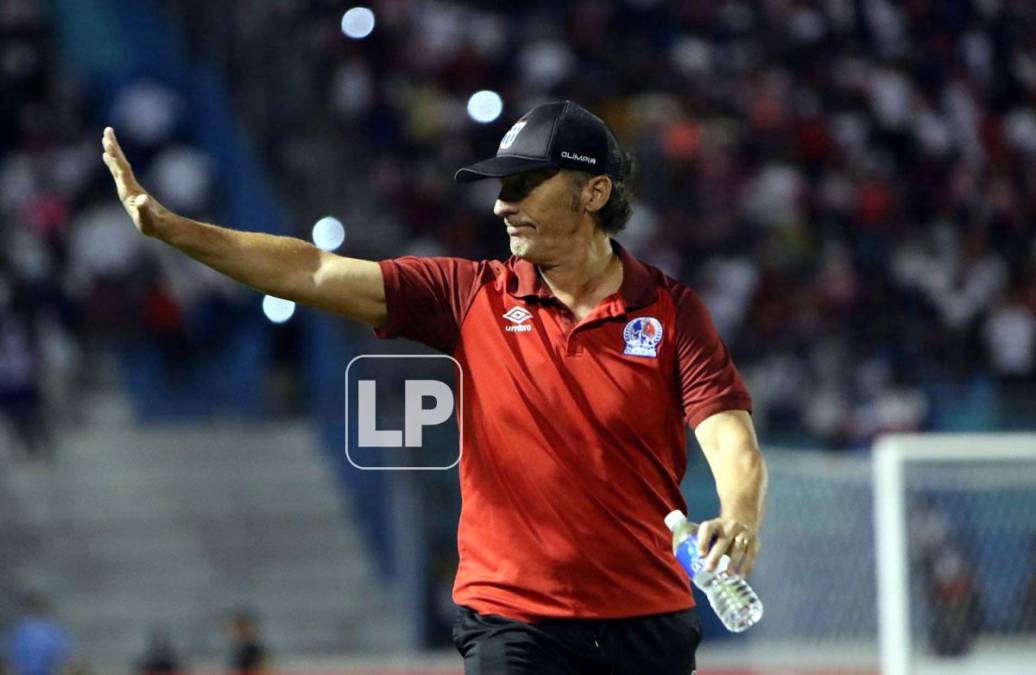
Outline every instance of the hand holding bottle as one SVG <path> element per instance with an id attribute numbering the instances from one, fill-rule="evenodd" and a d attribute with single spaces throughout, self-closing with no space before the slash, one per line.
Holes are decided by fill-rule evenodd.
<path id="1" fill-rule="evenodd" d="M 714 610 L 727 629 L 733 632 L 742 632 L 762 619 L 763 609 L 761 601 L 745 580 L 732 569 L 730 556 L 719 554 L 713 568 L 709 567 L 708 560 L 701 555 L 698 538 L 701 533 L 698 524 L 690 522 L 682 512 L 674 511 L 666 516 L 665 523 L 673 534 L 673 548 L 674 554 L 696 586 L 704 592 Z M 713 552 L 720 550 L 713 547 Z"/>

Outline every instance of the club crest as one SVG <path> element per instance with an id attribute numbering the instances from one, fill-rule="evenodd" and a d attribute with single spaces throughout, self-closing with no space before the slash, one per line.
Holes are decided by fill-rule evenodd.
<path id="1" fill-rule="evenodd" d="M 628 322 L 623 332 L 623 336 L 626 344 L 624 354 L 628 355 L 657 358 L 657 345 L 662 341 L 663 331 L 661 322 L 653 317 L 639 317 Z"/>

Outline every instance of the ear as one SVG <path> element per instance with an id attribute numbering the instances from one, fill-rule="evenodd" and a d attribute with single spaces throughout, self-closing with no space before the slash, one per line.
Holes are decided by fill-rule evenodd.
<path id="1" fill-rule="evenodd" d="M 608 201 L 610 197 L 612 189 L 612 181 L 607 175 L 599 175 L 589 179 L 584 186 L 582 192 L 582 197 L 584 208 L 591 213 L 595 213 L 601 209 Z"/>

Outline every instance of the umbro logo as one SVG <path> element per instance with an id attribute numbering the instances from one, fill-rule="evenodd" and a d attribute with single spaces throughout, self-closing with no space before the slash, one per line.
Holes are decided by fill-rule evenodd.
<path id="1" fill-rule="evenodd" d="M 512 323 L 504 327 L 507 332 L 529 332 L 533 329 L 532 325 L 524 323 L 532 319 L 532 313 L 523 307 L 519 306 L 515 306 L 501 316 Z"/>

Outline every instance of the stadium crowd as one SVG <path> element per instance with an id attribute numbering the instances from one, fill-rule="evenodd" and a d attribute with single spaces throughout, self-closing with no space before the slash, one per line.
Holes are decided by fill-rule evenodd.
<path id="1" fill-rule="evenodd" d="M 5 92 L 0 105 L 0 275 L 0 415 L 8 417 L 22 451 L 42 456 L 50 452 L 50 425 L 41 423 L 46 409 L 50 420 L 75 420 L 79 415 L 79 394 L 100 378 L 113 379 L 113 373 L 99 363 L 103 346 L 114 341 L 150 343 L 173 381 L 220 331 L 220 324 L 208 321 L 239 288 L 132 234 L 119 203 L 112 200 L 109 179 L 98 164 L 98 123 L 117 124 L 156 193 L 185 213 L 212 220 L 219 203 L 212 167 L 205 153 L 192 143 L 182 99 L 172 87 L 153 79 L 133 80 L 109 100 L 76 75 L 59 47 L 59 28 L 50 3 L 33 0 L 16 0 L 0 6 L 0 87 Z M 232 320 L 233 314 L 224 312 L 223 324 Z"/>
<path id="2" fill-rule="evenodd" d="M 293 234 L 306 238 L 316 216 L 334 212 L 349 228 L 343 253 L 371 258 L 423 253 L 495 258 L 504 255 L 502 226 L 490 213 L 496 186 L 458 187 L 452 171 L 493 147 L 516 116 L 544 98 L 571 98 L 595 110 L 611 124 L 637 161 L 635 217 L 619 238 L 630 250 L 699 290 L 750 383 L 761 433 L 770 441 L 800 441 L 835 448 L 862 447 L 881 430 L 1036 427 L 1036 41 L 1036 6 L 1024 0 L 773 0 L 480 3 L 392 0 L 371 3 L 378 21 L 370 38 L 351 41 L 340 32 L 341 2 L 163 0 L 159 5 L 180 31 L 189 57 L 218 67 L 291 213 Z M 0 75 L 5 93 L 0 109 L 0 406 L 16 412 L 34 387 L 41 396 L 81 374 L 95 336 L 116 334 L 149 340 L 174 364 L 205 344 L 219 312 L 193 323 L 184 316 L 232 291 L 196 266 L 180 264 L 135 238 L 105 182 L 96 147 L 102 123 L 113 122 L 147 183 L 168 206 L 202 218 L 218 212 L 218 178 L 191 138 L 176 91 L 157 81 L 139 81 L 90 113 L 90 92 L 61 68 L 44 2 L 17 0 L 0 9 Z M 506 107 L 497 121 L 479 125 L 464 112 L 468 97 L 480 88 L 499 91 Z"/>

